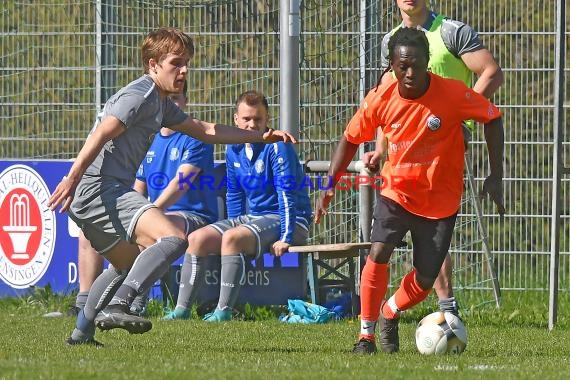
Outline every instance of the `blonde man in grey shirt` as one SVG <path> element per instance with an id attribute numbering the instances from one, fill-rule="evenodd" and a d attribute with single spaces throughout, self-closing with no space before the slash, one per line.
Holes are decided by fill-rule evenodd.
<path id="1" fill-rule="evenodd" d="M 277 141 L 294 142 L 294 138 L 285 132 L 270 130 L 264 132 L 252 131 L 201 121 L 186 114 L 171 101 L 168 95 L 181 92 L 187 78 L 189 61 L 194 53 L 193 40 L 176 28 L 161 28 L 147 34 L 141 49 L 145 74 L 124 87 L 107 101 L 99 121 L 94 127 L 68 173 L 57 186 L 47 204 L 53 210 L 61 205 L 61 212 L 67 211 L 80 228 L 93 247 L 113 265 L 114 269 L 103 272 L 93 284 L 84 309 L 78 314 L 75 328 L 66 342 L 71 345 L 82 344 L 101 345 L 95 339 L 95 316 L 108 305 L 104 313 L 97 323 L 102 330 L 121 328 L 133 333 L 143 333 L 153 328 L 150 321 L 129 313 L 129 307 L 135 297 L 143 292 L 161 276 L 177 258 L 184 254 L 188 244 L 185 233 L 167 218 L 164 213 L 131 187 L 140 163 L 144 157 L 155 134 L 163 126 L 179 131 L 206 142 L 228 144 L 252 142 L 272 143 Z"/>

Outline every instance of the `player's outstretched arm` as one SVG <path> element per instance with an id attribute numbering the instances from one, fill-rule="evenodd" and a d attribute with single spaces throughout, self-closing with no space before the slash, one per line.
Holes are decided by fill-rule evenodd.
<path id="1" fill-rule="evenodd" d="M 282 141 L 288 143 L 297 143 L 296 139 L 290 134 L 286 132 L 270 129 L 264 132 L 259 131 L 247 130 L 225 125 L 210 123 L 188 117 L 183 123 L 170 127 L 207 143 L 230 144 L 253 143 L 259 142 L 268 143 L 272 143 Z"/>
<path id="2" fill-rule="evenodd" d="M 68 210 L 74 197 L 76 187 L 88 166 L 93 162 L 105 143 L 123 133 L 125 129 L 121 121 L 112 116 L 107 116 L 86 140 L 85 144 L 80 151 L 69 172 L 61 181 L 57 186 L 46 205 L 53 211 L 61 204 L 60 214 Z"/>
<path id="3" fill-rule="evenodd" d="M 358 145 L 350 143 L 343 134 L 333 154 L 327 175 L 327 179 L 325 179 L 324 189 L 320 191 L 319 198 L 315 207 L 315 223 L 318 224 L 323 216 L 327 214 L 328 207 L 334 195 L 334 188 L 340 177 L 344 172 L 358 149 Z"/>

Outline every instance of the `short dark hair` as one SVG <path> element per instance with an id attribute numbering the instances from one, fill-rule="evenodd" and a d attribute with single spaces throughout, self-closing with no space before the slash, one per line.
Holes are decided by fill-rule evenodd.
<path id="1" fill-rule="evenodd" d="M 242 103 L 246 103 L 247 105 L 252 106 L 263 105 L 267 111 L 269 111 L 268 102 L 264 94 L 258 91 L 254 90 L 250 90 L 240 94 L 236 101 L 236 108 Z"/>
<path id="2" fill-rule="evenodd" d="M 415 47 L 423 51 L 426 58 L 426 62 L 430 61 L 429 60 L 429 43 L 427 38 L 424 32 L 416 28 L 402 27 L 395 31 L 391 37 L 388 43 L 388 57 L 390 61 L 392 61 L 394 54 L 396 46 L 406 46 Z"/>

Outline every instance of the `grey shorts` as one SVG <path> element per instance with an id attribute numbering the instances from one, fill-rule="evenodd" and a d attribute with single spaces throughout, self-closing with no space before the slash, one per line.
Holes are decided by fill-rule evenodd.
<path id="1" fill-rule="evenodd" d="M 130 185 L 113 178 L 84 176 L 76 190 L 75 196 L 69 211 L 69 216 L 82 230 L 85 236 L 90 242 L 93 248 L 101 254 L 105 254 L 122 240 L 132 243 L 132 236 L 139 217 L 147 210 L 156 207 L 142 195 L 133 190 Z"/>
<path id="2" fill-rule="evenodd" d="M 177 215 L 185 219 L 185 232 L 187 236 L 194 231 L 198 229 L 208 225 L 210 223 L 205 219 L 195 214 L 190 211 L 180 210 L 176 211 L 169 211 L 164 213 L 167 215 Z"/>
<path id="3" fill-rule="evenodd" d="M 239 226 L 243 226 L 250 230 L 256 238 L 257 243 L 255 252 L 257 257 L 264 253 L 269 251 L 273 243 L 279 240 L 281 234 L 280 221 L 280 215 L 272 214 L 261 216 L 245 215 L 234 218 L 219 221 L 210 225 L 221 234 L 230 229 Z M 292 245 L 302 245 L 306 244 L 308 237 L 308 232 L 307 227 L 300 223 L 296 223 L 294 232 Z"/>

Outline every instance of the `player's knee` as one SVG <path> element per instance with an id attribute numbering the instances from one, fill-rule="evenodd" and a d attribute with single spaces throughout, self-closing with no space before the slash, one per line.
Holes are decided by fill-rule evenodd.
<path id="1" fill-rule="evenodd" d="M 417 271 L 416 272 L 416 281 L 419 286 L 424 290 L 432 289 L 436 278 L 436 276 L 427 275 L 423 275 Z"/>
<path id="2" fill-rule="evenodd" d="M 249 246 L 250 234 L 248 230 L 241 228 L 233 228 L 223 233 L 222 239 L 222 252 L 243 252 Z"/>
<path id="3" fill-rule="evenodd" d="M 376 263 L 380 264 L 384 264 L 388 263 L 392 253 L 394 249 L 394 246 L 379 242 L 374 242 L 371 247 L 369 254 L 370 259 Z"/>
<path id="4" fill-rule="evenodd" d="M 189 234 L 187 238 L 188 243 L 192 250 L 192 252 L 194 252 L 207 245 L 211 239 L 209 235 L 205 229 L 199 229 Z"/>

